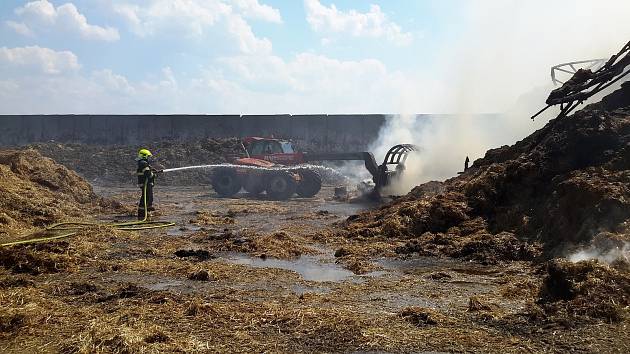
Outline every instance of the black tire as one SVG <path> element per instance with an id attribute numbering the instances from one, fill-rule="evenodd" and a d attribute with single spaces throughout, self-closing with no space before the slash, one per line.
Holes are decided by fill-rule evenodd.
<path id="1" fill-rule="evenodd" d="M 315 171 L 307 169 L 300 169 L 299 172 L 301 180 L 297 186 L 296 192 L 300 197 L 305 198 L 310 198 L 316 195 L 320 191 L 322 183 L 321 176 Z"/>
<path id="2" fill-rule="evenodd" d="M 212 187 L 220 196 L 225 197 L 231 197 L 240 191 L 241 187 L 241 183 L 237 175 L 235 170 L 227 168 L 223 168 L 215 171 L 212 177 Z"/>
<path id="3" fill-rule="evenodd" d="M 249 173 L 245 178 L 243 183 L 243 187 L 245 191 L 253 195 L 258 195 L 265 191 L 266 185 L 263 176 L 259 174 Z"/>
<path id="4" fill-rule="evenodd" d="M 284 200 L 288 199 L 295 193 L 297 188 L 297 184 L 294 178 L 289 172 L 285 171 L 274 172 L 274 173 L 270 175 L 267 181 L 266 191 L 269 198 L 273 200 Z"/>

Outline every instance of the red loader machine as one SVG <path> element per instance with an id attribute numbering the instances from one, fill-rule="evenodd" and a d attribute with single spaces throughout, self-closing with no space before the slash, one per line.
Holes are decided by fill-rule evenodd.
<path id="1" fill-rule="evenodd" d="M 410 152 L 419 150 L 415 145 L 407 144 L 396 145 L 389 150 L 382 164 L 378 166 L 372 152 L 326 153 L 297 152 L 290 141 L 272 138 L 246 137 L 242 141 L 247 157 L 235 159 L 231 164 L 214 168 L 212 173 L 211 182 L 214 189 L 220 196 L 231 197 L 243 189 L 254 196 L 266 192 L 269 199 L 276 200 L 285 200 L 290 198 L 295 194 L 303 198 L 309 198 L 314 196 L 321 190 L 322 178 L 308 163 L 326 161 L 364 161 L 365 167 L 370 173 L 375 186 L 373 196 L 378 197 L 382 188 L 386 186 L 405 170 L 405 162 Z"/>

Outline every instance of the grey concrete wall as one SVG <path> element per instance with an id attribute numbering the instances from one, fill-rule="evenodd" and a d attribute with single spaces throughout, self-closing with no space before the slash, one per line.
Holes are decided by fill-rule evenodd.
<path id="1" fill-rule="evenodd" d="M 343 151 L 363 149 L 378 136 L 378 132 L 385 120 L 386 115 L 197 115 L 11 115 L 0 115 L 0 146 L 18 146 L 38 142 L 82 143 L 87 144 L 114 145 L 140 144 L 163 140 L 177 140 L 181 141 L 204 138 L 215 138 L 257 136 L 270 136 L 291 139 L 304 150 L 319 151 Z"/>

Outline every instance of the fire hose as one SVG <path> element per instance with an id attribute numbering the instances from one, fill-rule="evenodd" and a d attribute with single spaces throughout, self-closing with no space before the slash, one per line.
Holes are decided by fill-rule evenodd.
<path id="1" fill-rule="evenodd" d="M 147 190 L 148 180 L 145 180 L 143 187 L 144 218 L 142 220 L 118 223 L 81 222 L 64 222 L 51 225 L 45 228 L 44 233 L 50 233 L 54 235 L 42 237 L 16 241 L 0 244 L 0 247 L 4 247 L 25 244 L 50 241 L 64 238 L 72 236 L 87 228 L 96 226 L 105 227 L 110 227 L 117 230 L 130 231 L 134 231 L 172 227 L 176 223 L 167 221 L 150 221 L 148 217 L 147 194 Z M 29 235 L 40 233 L 36 232 Z"/>

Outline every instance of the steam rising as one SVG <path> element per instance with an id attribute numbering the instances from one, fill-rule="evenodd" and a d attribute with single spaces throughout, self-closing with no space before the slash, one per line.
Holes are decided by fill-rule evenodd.
<path id="1" fill-rule="evenodd" d="M 621 246 L 619 246 L 608 249 L 603 249 L 593 245 L 585 249 L 582 249 L 572 254 L 568 257 L 571 262 L 577 262 L 587 260 L 597 260 L 604 263 L 611 264 L 620 261 L 630 263 L 630 243 L 626 242 Z"/>

